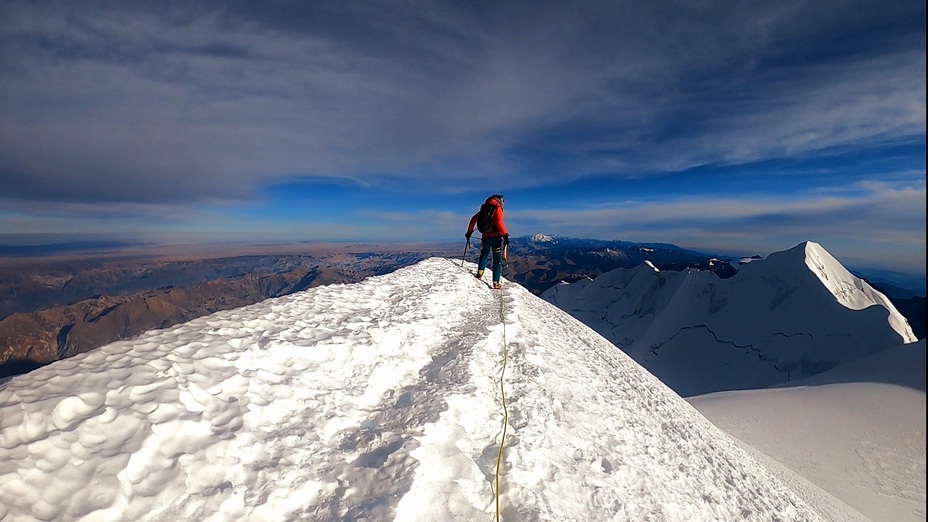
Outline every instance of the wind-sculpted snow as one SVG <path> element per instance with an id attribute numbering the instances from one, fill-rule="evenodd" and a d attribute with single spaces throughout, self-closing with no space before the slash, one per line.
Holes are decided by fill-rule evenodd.
<path id="1" fill-rule="evenodd" d="M 853 310 L 860 310 L 873 306 L 881 306 L 891 311 L 886 319 L 892 328 L 901 334 L 904 342 L 909 343 L 917 341 L 907 322 L 886 296 L 876 290 L 863 280 L 852 274 L 838 261 L 818 243 L 805 242 L 805 261 L 811 272 L 819 278 L 824 286 L 830 290 L 838 302 Z M 792 252 L 788 251 L 782 255 L 788 255 Z M 799 249 L 793 249 L 798 253 Z"/>
<path id="2" fill-rule="evenodd" d="M 722 280 L 709 271 L 691 270 L 668 273 L 643 264 L 631 270 L 617 269 L 587 281 L 559 285 L 545 292 L 541 297 L 564 309 L 606 337 L 684 397 L 720 390 L 757 388 L 810 376 L 883 349 L 917 340 L 903 317 L 886 297 L 849 272 L 819 245 L 809 242 L 744 266 L 735 276 Z"/>
<path id="3" fill-rule="evenodd" d="M 495 293 L 454 260 L 434 258 L 396 272 L 350 285 L 331 285 L 204 317 L 58 362 L 0 385 L 0 518 L 7 520 L 334 520 L 487 521 L 495 519 L 494 488 L 503 417 L 499 385 L 505 340 L 509 361 L 504 378 L 509 408 L 509 424 L 500 476 L 503 521 L 717 521 L 721 520 L 818 521 L 821 515 L 660 382 L 599 335 L 515 284 Z"/>

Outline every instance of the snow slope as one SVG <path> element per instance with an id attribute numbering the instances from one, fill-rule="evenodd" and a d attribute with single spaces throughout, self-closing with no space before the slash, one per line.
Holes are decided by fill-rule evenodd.
<path id="1" fill-rule="evenodd" d="M 508 420 L 500 472 L 502 520 L 514 521 L 769 521 L 860 520 L 860 515 L 845 505 L 815 504 L 813 497 L 791 489 L 678 396 L 599 335 L 515 284 L 495 293 L 454 260 L 436 258 L 353 285 L 330 285 L 201 318 L 64 360 L 0 384 L 0 516 L 4 520 L 341 520 L 494 521 L 496 468 L 504 426 L 500 379 L 507 398 Z"/>
<path id="2" fill-rule="evenodd" d="M 743 266 L 731 279 L 721 279 L 709 271 L 660 272 L 649 264 L 614 270 L 593 279 L 557 285 L 542 294 L 542 298 L 569 312 L 613 342 L 684 397 L 722 390 L 759 388 L 802 378 L 896 345 L 917 341 L 907 322 L 886 297 L 849 272 L 819 244 L 807 242 Z"/>
<path id="3" fill-rule="evenodd" d="M 790 387 L 713 393 L 687 399 L 714 423 L 756 450 L 774 459 L 876 521 L 917 522 L 926 520 L 926 358 L 925 339 L 916 343 L 898 346 L 794 383 Z"/>

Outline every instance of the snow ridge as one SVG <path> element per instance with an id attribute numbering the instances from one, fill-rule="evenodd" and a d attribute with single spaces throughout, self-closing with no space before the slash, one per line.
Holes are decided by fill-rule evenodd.
<path id="1" fill-rule="evenodd" d="M 822 516 L 658 380 L 592 330 L 513 283 L 496 293 L 472 276 L 473 265 L 435 257 L 396 272 L 350 285 L 331 285 L 212 315 L 63 360 L 0 385 L 0 516 L 10 520 L 53 519 L 163 520 L 167 519 L 390 520 L 490 521 L 494 519 L 493 472 L 503 421 L 497 379 L 501 369 L 503 305 L 510 358 L 506 382 L 510 413 L 502 486 L 503 519 L 525 521 L 586 520 L 753 520 L 816 521 Z"/>

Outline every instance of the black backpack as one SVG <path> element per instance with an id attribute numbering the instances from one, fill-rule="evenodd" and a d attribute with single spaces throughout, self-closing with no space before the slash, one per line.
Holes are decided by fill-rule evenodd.
<path id="1" fill-rule="evenodd" d="M 492 233 L 496 228 L 496 222 L 495 217 L 498 207 L 499 206 L 489 203 L 484 203 L 481 207 L 477 219 L 477 229 L 482 234 Z"/>

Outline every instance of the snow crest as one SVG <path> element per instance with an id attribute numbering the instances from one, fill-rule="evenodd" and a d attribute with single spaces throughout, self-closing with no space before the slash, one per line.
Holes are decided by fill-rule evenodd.
<path id="1" fill-rule="evenodd" d="M 672 391 L 592 330 L 517 285 L 505 283 L 501 293 L 472 277 L 473 265 L 435 257 L 411 267 L 351 285 L 330 285 L 205 317 L 66 359 L 0 385 L 0 517 L 6 520 L 396 520 L 489 521 L 495 519 L 495 465 L 501 442 L 506 443 L 500 476 L 502 519 L 524 521 L 603 520 L 713 521 L 717 520 L 816 521 L 820 515 Z M 504 352 L 509 354 L 504 382 L 509 410 L 508 435 L 503 442 L 500 384 Z"/>

